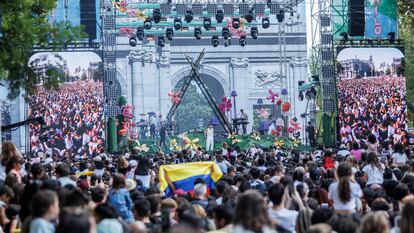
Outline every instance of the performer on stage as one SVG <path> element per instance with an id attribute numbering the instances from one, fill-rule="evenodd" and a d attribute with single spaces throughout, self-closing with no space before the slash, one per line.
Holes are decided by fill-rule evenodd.
<path id="1" fill-rule="evenodd" d="M 244 110 L 242 108 L 240 111 L 239 118 L 245 120 L 243 121 L 248 122 L 248 116 L 245 112 L 244 114 Z M 247 134 L 247 129 L 246 131 L 247 124 L 244 123 L 242 124 L 243 134 Z"/>
<path id="2" fill-rule="evenodd" d="M 309 121 L 308 124 L 307 128 L 306 126 L 306 131 L 308 135 L 309 142 L 311 147 L 315 147 L 316 144 L 315 139 L 315 127 L 313 126 L 311 121 Z"/>
<path id="3" fill-rule="evenodd" d="M 211 124 L 206 128 L 205 132 L 206 140 L 206 150 L 209 151 L 213 151 L 214 149 L 214 128 L 212 124 Z"/>
<path id="4" fill-rule="evenodd" d="M 149 120 L 150 130 L 150 138 L 153 140 L 157 139 L 156 138 L 156 134 L 157 120 L 155 114 L 150 114 Z"/>

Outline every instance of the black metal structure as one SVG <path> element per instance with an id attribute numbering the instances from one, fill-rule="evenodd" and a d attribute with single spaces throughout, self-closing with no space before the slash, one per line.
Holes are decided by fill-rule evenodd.
<path id="1" fill-rule="evenodd" d="M 185 94 L 190 84 L 194 80 L 200 89 L 203 95 L 206 99 L 209 105 L 212 109 L 215 115 L 220 123 L 223 127 L 225 131 L 229 134 L 234 133 L 230 123 L 225 115 L 220 111 L 217 103 L 215 99 L 210 92 L 206 84 L 203 80 L 199 71 L 201 67 L 201 62 L 204 56 L 204 49 L 194 63 L 188 55 L 186 58 L 192 68 L 190 74 L 185 78 L 183 86 L 179 90 L 181 97 Z M 172 123 L 172 119 L 180 103 L 181 102 L 174 103 L 169 112 L 166 118 L 168 122 Z"/>
<path id="2" fill-rule="evenodd" d="M 7 131 L 12 129 L 15 128 L 23 126 L 30 124 L 39 124 L 43 125 L 45 124 L 44 117 L 38 117 L 34 118 L 31 118 L 23 121 L 8 125 L 2 126 L 1 127 L 1 131 Z"/>

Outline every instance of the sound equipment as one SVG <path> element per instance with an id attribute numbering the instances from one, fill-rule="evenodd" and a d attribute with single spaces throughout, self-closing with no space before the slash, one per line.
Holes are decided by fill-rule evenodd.
<path id="1" fill-rule="evenodd" d="M 89 40 L 93 40 L 97 38 L 96 27 L 97 27 L 96 22 L 96 0 L 80 0 L 80 20 L 81 24 L 85 26 L 85 31 L 88 35 Z"/>
<path id="2" fill-rule="evenodd" d="M 349 0 L 348 11 L 348 19 L 349 17 L 348 24 L 348 32 L 349 36 L 364 36 L 365 28 L 365 0 Z"/>

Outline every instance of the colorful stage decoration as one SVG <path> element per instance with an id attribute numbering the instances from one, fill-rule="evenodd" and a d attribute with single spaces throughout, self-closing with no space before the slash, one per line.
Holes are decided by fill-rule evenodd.
<path id="1" fill-rule="evenodd" d="M 135 32 L 136 31 L 132 28 L 128 27 L 121 27 L 119 30 L 120 34 L 124 36 L 130 36 L 134 34 Z"/>
<path id="2" fill-rule="evenodd" d="M 194 187 L 194 181 L 199 178 L 202 178 L 206 183 L 208 187 L 208 193 L 215 188 L 215 184 L 223 175 L 223 174 L 218 166 L 215 162 L 197 162 L 195 163 L 188 163 L 169 165 L 162 165 L 159 170 L 160 188 L 164 193 L 165 195 L 170 197 L 177 193 L 181 193 L 183 194 L 187 193 L 192 194 Z"/>
<path id="3" fill-rule="evenodd" d="M 284 146 L 284 142 L 281 138 L 281 140 L 275 139 L 273 144 L 275 144 L 273 145 L 280 148 Z"/>
<path id="4" fill-rule="evenodd" d="M 269 94 L 270 95 L 266 98 L 272 103 L 275 104 L 276 102 L 276 98 L 280 97 L 279 96 L 276 92 L 275 94 L 270 88 L 268 92 Z"/>
<path id="5" fill-rule="evenodd" d="M 116 10 L 121 11 L 119 12 L 125 13 L 127 10 L 128 2 L 127 4 L 126 0 L 120 0 L 122 1 L 117 1 L 113 2 L 115 3 Z"/>
<path id="6" fill-rule="evenodd" d="M 134 150 L 138 151 L 139 152 L 148 152 L 149 150 L 149 149 L 146 144 L 141 144 L 138 140 L 134 140 L 133 145 Z"/>
<path id="7" fill-rule="evenodd" d="M 184 144 L 184 148 L 187 149 L 197 150 L 197 148 L 202 147 L 198 144 L 196 144 L 200 141 L 199 138 L 190 139 L 189 137 L 185 137 L 183 138 Z"/>
<path id="8" fill-rule="evenodd" d="M 128 104 L 125 98 L 126 97 L 120 97 L 118 101 L 118 105 L 120 109 L 120 113 L 117 117 L 117 121 L 118 139 L 118 144 L 120 147 L 125 146 L 130 135 L 131 128 L 134 127 L 135 124 L 133 120 L 133 111 L 134 107 L 130 104 Z"/>
<path id="9" fill-rule="evenodd" d="M 286 113 L 290 111 L 290 106 L 291 106 L 289 102 L 285 102 L 284 104 L 283 102 L 282 108 L 282 112 Z"/>
<path id="10" fill-rule="evenodd" d="M 230 145 L 234 145 L 241 142 L 241 140 L 239 139 L 237 134 L 235 133 L 233 133 L 229 135 L 228 138 L 229 140 L 230 138 Z"/>
<path id="11" fill-rule="evenodd" d="M 268 118 L 270 114 L 269 115 L 269 110 L 264 108 L 259 109 L 261 110 L 257 110 L 258 115 L 260 119 L 266 119 Z"/>
<path id="12" fill-rule="evenodd" d="M 233 28 L 233 17 L 227 19 L 227 27 L 234 37 L 239 38 L 241 38 L 241 36 L 245 36 L 246 34 L 246 32 L 244 30 L 246 26 L 246 20 L 243 18 L 239 18 L 240 22 L 240 26 L 239 29 L 237 29 Z"/>
<path id="13" fill-rule="evenodd" d="M 219 109 L 222 113 L 227 112 L 229 112 L 231 110 L 232 106 L 231 99 L 226 97 L 225 95 L 222 100 L 222 103 L 219 104 Z"/>
<path id="14" fill-rule="evenodd" d="M 128 14 L 130 17 L 134 17 L 140 20 L 145 20 L 146 18 L 146 16 L 145 11 L 134 9 L 130 9 L 128 10 Z"/>
<path id="15" fill-rule="evenodd" d="M 174 139 L 170 140 L 170 151 L 180 151 L 184 148 L 183 147 L 179 145 L 176 138 L 172 138 Z"/>
<path id="16" fill-rule="evenodd" d="M 251 138 L 257 141 L 260 141 L 261 140 L 260 133 L 256 132 L 251 134 Z"/>
<path id="17" fill-rule="evenodd" d="M 284 87 L 281 91 L 281 95 L 285 96 L 288 95 L 288 90 L 285 88 Z"/>
<path id="18" fill-rule="evenodd" d="M 171 99 L 171 101 L 173 104 L 177 104 L 180 103 L 181 99 L 181 93 L 176 91 L 170 91 L 168 94 L 168 95 Z"/>

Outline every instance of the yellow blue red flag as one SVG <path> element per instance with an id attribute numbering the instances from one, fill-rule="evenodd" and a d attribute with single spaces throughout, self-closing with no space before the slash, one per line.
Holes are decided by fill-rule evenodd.
<path id="1" fill-rule="evenodd" d="M 160 187 L 167 197 L 173 195 L 173 191 L 168 184 L 169 183 L 174 186 L 175 191 L 180 189 L 186 192 L 192 192 L 194 188 L 194 181 L 199 178 L 202 178 L 206 183 L 210 191 L 215 188 L 215 184 L 223 175 L 223 174 L 218 166 L 215 162 L 196 162 L 192 163 L 186 163 L 170 165 L 162 165 L 159 170 Z"/>

